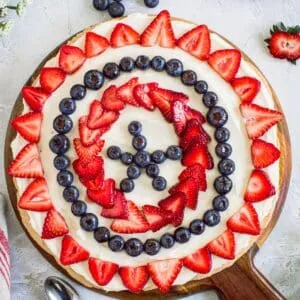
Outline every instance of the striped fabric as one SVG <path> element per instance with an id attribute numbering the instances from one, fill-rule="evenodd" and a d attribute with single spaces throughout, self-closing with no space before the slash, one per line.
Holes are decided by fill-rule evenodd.
<path id="1" fill-rule="evenodd" d="M 6 300 L 10 299 L 10 266 L 9 249 L 7 237 L 7 230 L 5 217 L 4 212 L 5 214 L 5 201 L 4 197 L 0 194 L 0 299 L 2 300 Z"/>

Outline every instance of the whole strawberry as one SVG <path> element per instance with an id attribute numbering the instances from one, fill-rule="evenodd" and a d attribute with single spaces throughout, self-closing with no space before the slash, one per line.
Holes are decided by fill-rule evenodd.
<path id="1" fill-rule="evenodd" d="M 282 22 L 277 25 L 273 25 L 272 29 L 270 31 L 271 37 L 264 40 L 268 45 L 269 50 L 272 56 L 276 58 L 283 59 L 287 59 L 290 63 L 296 64 L 296 62 L 300 57 L 300 27 L 299 25 L 292 27 L 286 27 Z"/>

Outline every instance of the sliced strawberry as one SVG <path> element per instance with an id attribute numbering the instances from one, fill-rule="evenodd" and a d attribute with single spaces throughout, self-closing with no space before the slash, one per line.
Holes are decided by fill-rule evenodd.
<path id="1" fill-rule="evenodd" d="M 174 48 L 176 43 L 174 34 L 171 22 L 171 18 L 169 13 L 166 9 L 160 12 L 142 33 L 140 42 L 142 46 L 151 47 L 155 45 L 158 45 L 162 47 L 169 48 Z"/>
<path id="2" fill-rule="evenodd" d="M 256 202 L 264 200 L 272 196 L 276 193 L 275 188 L 272 184 L 268 176 L 264 171 L 260 170 L 254 170 L 251 175 L 249 181 L 247 189 L 244 196 L 245 201 L 254 202 Z"/>
<path id="3" fill-rule="evenodd" d="M 214 165 L 212 156 L 210 154 L 206 146 L 202 144 L 197 140 L 194 140 L 184 152 L 182 160 L 183 165 L 188 167 L 193 165 L 197 163 L 201 164 L 205 169 L 212 169 Z"/>
<path id="4" fill-rule="evenodd" d="M 277 148 L 271 143 L 269 143 L 260 139 L 257 139 L 253 141 L 251 148 L 252 161 L 255 168 L 264 168 L 272 164 L 279 159 L 280 155 L 280 150 Z"/>
<path id="5" fill-rule="evenodd" d="M 155 93 L 150 92 L 149 94 L 153 101 L 160 111 L 166 120 L 171 123 L 173 121 L 172 108 L 172 104 L 167 100 L 161 97 L 156 97 Z"/>
<path id="6" fill-rule="evenodd" d="M 234 78 L 239 68 L 241 60 L 241 52 L 235 49 L 226 49 L 224 50 L 218 50 L 210 54 L 208 61 L 209 65 L 224 79 L 229 82 Z"/>
<path id="7" fill-rule="evenodd" d="M 227 230 L 217 238 L 209 243 L 208 246 L 209 251 L 213 254 L 226 259 L 234 259 L 235 257 L 235 240 L 233 232 L 231 230 Z"/>
<path id="8" fill-rule="evenodd" d="M 89 199 L 93 201 L 106 208 L 110 208 L 114 206 L 114 202 L 115 198 L 114 199 L 115 188 L 115 184 L 114 180 L 109 178 L 110 179 L 105 180 L 103 183 L 102 187 L 97 190 L 87 190 L 87 195 Z"/>
<path id="9" fill-rule="evenodd" d="M 182 133 L 180 139 L 180 147 L 184 150 L 185 150 L 189 147 L 191 143 L 197 140 L 197 142 L 203 145 L 207 145 L 210 140 L 210 136 L 206 133 L 201 125 L 196 119 L 192 119 L 192 120 L 187 121 L 185 130 Z"/>
<path id="10" fill-rule="evenodd" d="M 79 138 L 75 138 L 73 141 L 74 147 L 77 154 L 80 159 L 84 161 L 88 161 L 93 159 L 102 149 L 104 145 L 105 140 L 101 140 L 95 141 L 97 142 L 90 146 L 84 146 L 84 145 Z"/>
<path id="11" fill-rule="evenodd" d="M 205 123 L 205 118 L 202 114 L 202 113 L 189 107 L 186 104 L 184 108 L 187 121 L 189 121 L 193 119 L 195 119 L 201 124 Z"/>
<path id="12" fill-rule="evenodd" d="M 60 68 L 68 74 L 71 74 L 77 71 L 82 65 L 85 62 L 86 58 L 84 52 L 79 48 L 74 46 L 64 45 L 60 48 L 59 59 L 59 64 Z"/>
<path id="13" fill-rule="evenodd" d="M 73 161 L 72 165 L 75 171 L 78 175 L 80 177 L 81 177 L 85 179 L 93 179 L 99 175 L 104 173 L 103 164 L 103 160 L 100 156 L 96 156 L 91 160 L 87 161 L 79 159 Z"/>
<path id="14" fill-rule="evenodd" d="M 93 278 L 99 285 L 104 286 L 108 284 L 116 273 L 117 273 L 119 267 L 117 264 L 99 259 L 91 257 L 90 257 L 88 262 L 89 268 L 89 270 Z"/>
<path id="15" fill-rule="evenodd" d="M 26 102 L 33 111 L 37 111 L 38 112 L 42 111 L 44 105 L 50 94 L 44 91 L 42 88 L 29 86 L 25 86 L 22 90 L 22 95 Z"/>
<path id="16" fill-rule="evenodd" d="M 125 46 L 139 43 L 140 38 L 139 33 L 134 30 L 133 28 L 128 25 L 122 23 L 118 23 L 115 27 L 111 35 L 110 39 L 110 43 L 112 47 L 121 47 Z"/>
<path id="17" fill-rule="evenodd" d="M 300 35 L 298 34 L 292 34 L 285 32 L 280 31 L 272 34 L 272 35 L 269 42 L 269 47 L 271 55 L 277 58 L 281 59 L 286 58 L 290 60 L 296 60 L 300 58 Z"/>
<path id="18" fill-rule="evenodd" d="M 198 191 L 199 193 L 198 185 L 197 181 L 193 178 L 188 178 L 181 181 L 170 189 L 170 193 L 173 194 L 178 192 L 182 192 L 186 197 L 186 206 L 192 209 L 196 209 L 197 204 L 198 200 Z"/>
<path id="19" fill-rule="evenodd" d="M 174 227 L 178 226 L 182 223 L 184 215 L 184 210 L 186 203 L 186 197 L 184 193 L 180 192 L 174 192 L 173 194 L 168 197 L 164 199 L 159 201 L 158 205 L 164 210 L 172 213 L 171 222 Z"/>
<path id="20" fill-rule="evenodd" d="M 119 274 L 125 287 L 129 290 L 134 293 L 138 293 L 143 290 L 143 288 L 148 281 L 149 277 L 149 275 L 148 270 L 146 266 L 140 266 L 138 267 L 121 267 L 119 270 Z"/>
<path id="21" fill-rule="evenodd" d="M 148 263 L 147 267 L 150 274 L 152 280 L 155 284 L 160 290 L 161 292 L 166 293 L 169 291 L 172 285 L 176 279 L 182 268 L 183 264 L 181 260 L 179 259 L 168 259 L 166 260 L 161 260 Z"/>
<path id="22" fill-rule="evenodd" d="M 206 274 L 207 273 L 211 270 L 212 264 L 211 255 L 207 248 L 206 247 L 198 250 L 192 254 L 188 256 L 184 257 L 183 262 L 184 266 L 195 272 L 200 273 Z"/>
<path id="23" fill-rule="evenodd" d="M 83 145 L 87 147 L 92 145 L 96 143 L 102 135 L 103 134 L 110 129 L 110 126 L 102 127 L 98 129 L 93 130 L 88 128 L 87 123 L 88 117 L 86 116 L 82 116 L 79 120 L 79 131 L 80 139 Z"/>
<path id="24" fill-rule="evenodd" d="M 51 93 L 57 89 L 64 82 L 66 77 L 66 73 L 61 69 L 59 68 L 45 67 L 41 70 L 40 75 L 40 83 L 43 90 L 49 93 Z"/>
<path id="25" fill-rule="evenodd" d="M 139 209 L 132 201 L 128 201 L 127 203 L 128 207 L 128 220 L 114 220 L 111 224 L 111 228 L 114 232 L 123 233 L 140 233 L 145 232 L 149 230 L 149 225 L 147 221 Z"/>
<path id="26" fill-rule="evenodd" d="M 17 154 L 16 158 L 11 162 L 8 168 L 8 174 L 11 176 L 23 178 L 39 178 L 43 177 L 43 168 L 40 159 L 39 150 L 36 144 L 31 143 L 24 146 L 21 151 Z"/>
<path id="27" fill-rule="evenodd" d="M 180 135 L 185 128 L 186 126 L 186 119 L 184 107 L 185 106 L 182 102 L 178 101 L 175 101 L 172 106 L 172 111 L 173 121 L 176 133 L 178 134 L 176 135 Z"/>
<path id="28" fill-rule="evenodd" d="M 32 211 L 47 211 L 51 209 L 53 207 L 50 198 L 48 189 L 47 184 L 44 178 L 39 178 L 41 179 L 36 179 L 29 184 L 26 189 L 21 196 L 18 203 L 19 208 L 20 208 Z"/>
<path id="29" fill-rule="evenodd" d="M 135 87 L 138 83 L 138 77 L 134 77 L 124 84 L 118 88 L 117 93 L 116 95 L 119 100 L 134 106 L 139 106 L 139 104 L 135 99 L 133 93 L 133 91 Z"/>
<path id="30" fill-rule="evenodd" d="M 283 116 L 281 112 L 262 107 L 255 104 L 244 103 L 240 105 L 241 112 L 245 121 L 248 134 L 250 139 L 255 139 L 261 136 L 266 132 L 273 126 L 282 120 Z"/>
<path id="31" fill-rule="evenodd" d="M 22 115 L 18 116 L 12 120 L 11 124 L 20 134 L 20 135 L 28 141 L 33 143 L 37 143 L 39 141 L 40 137 L 41 126 L 43 118 L 43 117 L 42 113 L 38 112 L 29 112 L 29 113 Z"/>
<path id="32" fill-rule="evenodd" d="M 199 190 L 202 191 L 206 191 L 207 187 L 207 184 L 205 170 L 202 166 L 201 164 L 197 163 L 193 165 L 192 165 L 184 170 L 183 170 L 179 176 L 179 180 L 182 181 L 189 178 L 194 178 L 196 181 L 198 185 Z"/>
<path id="33" fill-rule="evenodd" d="M 84 177 L 79 177 L 80 182 L 89 190 L 96 190 L 101 189 L 102 185 L 103 185 L 104 173 L 103 171 L 102 173 L 100 173 L 95 177 L 91 179 L 87 179 Z"/>
<path id="34" fill-rule="evenodd" d="M 241 78 L 236 78 L 232 81 L 232 85 L 236 93 L 239 95 L 241 102 L 245 103 L 249 103 L 252 102 L 260 90 L 260 81 L 254 78 L 250 77 L 239 77 Z"/>
<path id="35" fill-rule="evenodd" d="M 199 25 L 186 33 L 177 40 L 177 44 L 180 48 L 201 60 L 205 60 L 208 58 L 210 51 L 211 43 L 209 30 L 206 25 Z"/>
<path id="36" fill-rule="evenodd" d="M 133 95 L 135 99 L 139 104 L 141 106 L 151 111 L 153 111 L 155 107 L 153 101 L 149 96 L 148 93 L 152 90 L 158 87 L 158 84 L 154 82 L 152 83 L 142 84 L 136 85 L 133 91 Z"/>
<path id="37" fill-rule="evenodd" d="M 115 219 L 115 218 L 120 219 L 127 219 L 129 215 L 128 208 L 128 202 L 123 193 L 117 190 L 116 190 L 114 194 L 114 206 L 111 208 L 103 208 L 102 211 L 101 216 L 108 218 L 112 218 Z"/>
<path id="38" fill-rule="evenodd" d="M 237 212 L 227 221 L 227 225 L 232 231 L 241 233 L 245 233 L 253 235 L 258 235 L 260 232 L 260 225 L 257 213 L 255 209 L 251 203 L 247 203 Z"/>
<path id="39" fill-rule="evenodd" d="M 65 235 L 62 241 L 62 244 L 60 256 L 60 260 L 61 264 L 66 265 L 68 265 L 84 261 L 88 259 L 89 257 L 89 252 L 87 251 L 81 246 L 69 235 Z"/>
<path id="40" fill-rule="evenodd" d="M 109 45 L 109 41 L 104 37 L 93 32 L 88 32 L 86 33 L 85 48 L 85 54 L 87 58 L 90 58 L 98 55 L 105 51 L 108 47 Z"/>
<path id="41" fill-rule="evenodd" d="M 54 209 L 51 209 L 47 214 L 44 223 L 42 231 L 42 236 L 41 234 L 42 239 L 52 239 L 67 234 L 69 231 L 68 227 L 64 219 L 61 214 Z"/>
<path id="42" fill-rule="evenodd" d="M 117 90 L 117 86 L 113 85 L 111 86 L 105 90 L 102 96 L 101 103 L 102 107 L 106 110 L 119 111 L 125 108 L 125 103 L 117 98 L 116 94 Z"/>
<path id="43" fill-rule="evenodd" d="M 168 211 L 165 210 L 151 205 L 144 205 L 142 208 L 145 217 L 152 231 L 155 232 L 157 231 L 171 222 L 173 214 Z"/>

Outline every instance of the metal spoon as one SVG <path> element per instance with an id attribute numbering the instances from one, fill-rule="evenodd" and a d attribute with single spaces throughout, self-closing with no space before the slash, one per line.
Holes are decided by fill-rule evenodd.
<path id="1" fill-rule="evenodd" d="M 62 279 L 58 277 L 54 276 L 50 276 L 45 280 L 44 287 L 45 292 L 47 296 L 48 300 L 80 300 L 79 294 L 77 292 L 69 283 Z"/>

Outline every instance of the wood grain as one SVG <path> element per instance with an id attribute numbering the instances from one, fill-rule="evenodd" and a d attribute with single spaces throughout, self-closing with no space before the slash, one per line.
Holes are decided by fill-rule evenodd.
<path id="1" fill-rule="evenodd" d="M 168 295 L 162 295 L 157 289 L 143 292 L 138 295 L 134 295 L 126 291 L 118 292 L 107 292 L 95 288 L 81 276 L 75 273 L 71 268 L 61 266 L 59 262 L 54 258 L 45 246 L 42 240 L 35 232 L 23 224 L 26 223 L 26 216 L 18 209 L 17 202 L 17 191 L 12 178 L 6 173 L 6 180 L 10 198 L 16 214 L 22 226 L 34 245 L 50 263 L 66 275 L 71 277 L 79 283 L 97 292 L 117 298 L 122 299 L 155 299 L 176 298 L 179 296 L 189 295 L 207 289 L 216 289 L 222 299 L 235 300 L 244 300 L 285 299 L 253 265 L 253 257 L 265 241 L 275 225 L 283 206 L 288 189 L 291 173 L 291 151 L 289 135 L 287 124 L 284 119 L 278 126 L 278 138 L 280 142 L 281 157 L 280 160 L 280 186 L 279 197 L 271 220 L 264 231 L 255 242 L 251 249 L 245 253 L 231 266 L 215 274 L 208 278 L 188 282 L 184 285 L 174 286 Z M 16 134 L 12 127 L 8 126 L 5 144 L 5 168 L 12 159 L 12 153 L 10 145 Z M 278 110 L 282 111 L 278 98 L 267 80 L 254 63 L 242 50 L 243 58 L 249 62 L 254 66 L 264 82 L 269 88 L 272 94 Z M 37 77 L 41 69 L 46 62 L 57 54 L 60 46 L 59 46 L 45 58 L 26 83 L 26 85 L 31 85 Z M 14 105 L 10 120 L 21 113 L 23 109 L 22 97 L 20 93 Z M 174 20 L 191 23 L 182 19 L 172 18 Z M 235 48 L 239 48 L 221 36 L 225 40 Z M 71 39 L 75 38 L 83 32 L 74 35 Z"/>

